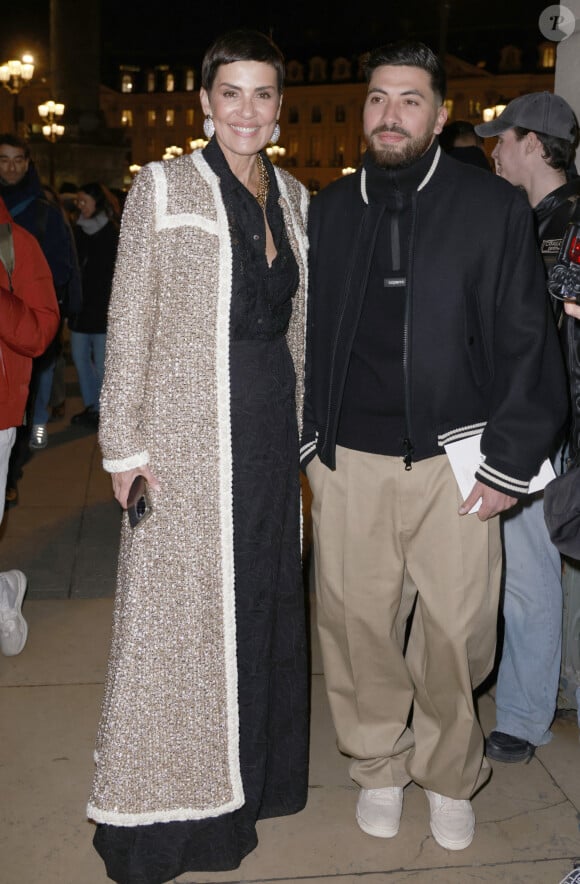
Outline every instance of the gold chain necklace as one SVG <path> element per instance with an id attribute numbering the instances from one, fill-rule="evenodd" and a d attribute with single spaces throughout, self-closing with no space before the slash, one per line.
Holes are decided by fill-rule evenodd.
<path id="1" fill-rule="evenodd" d="M 257 161 L 259 180 L 257 191 L 255 197 L 262 210 L 265 210 L 269 187 L 269 176 L 262 156 L 258 153 L 256 157 Z"/>

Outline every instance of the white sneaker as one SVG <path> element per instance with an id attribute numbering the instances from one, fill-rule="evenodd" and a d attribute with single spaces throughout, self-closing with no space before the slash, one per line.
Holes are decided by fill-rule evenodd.
<path id="1" fill-rule="evenodd" d="M 26 576 L 20 570 L 12 570 L 0 574 L 0 649 L 5 656 L 13 656 L 19 654 L 23 649 L 27 640 L 28 630 L 27 624 L 21 613 L 21 608 L 26 590 L 27 582 Z"/>
<path id="2" fill-rule="evenodd" d="M 430 825 L 433 836 L 439 845 L 449 850 L 461 850 L 467 848 L 473 840 L 475 829 L 475 817 L 470 801 L 453 799 L 425 789 L 425 793 L 430 805 Z"/>
<path id="3" fill-rule="evenodd" d="M 390 838 L 395 836 L 399 829 L 403 800 L 403 787 L 387 787 L 378 789 L 361 789 L 356 807 L 356 819 L 359 826 L 364 832 L 375 837 Z"/>

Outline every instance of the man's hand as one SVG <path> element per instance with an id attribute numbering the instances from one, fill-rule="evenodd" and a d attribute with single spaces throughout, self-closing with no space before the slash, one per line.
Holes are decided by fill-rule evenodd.
<path id="1" fill-rule="evenodd" d="M 568 302 L 564 301 L 564 310 L 567 314 L 571 316 L 577 320 L 580 320 L 580 306 L 572 302 Z"/>
<path id="2" fill-rule="evenodd" d="M 494 489 L 478 481 L 477 480 L 471 492 L 459 509 L 459 514 L 464 515 L 468 513 L 481 497 L 482 503 L 476 514 L 481 521 L 485 521 L 501 512 L 509 509 L 517 503 L 517 499 Z"/>

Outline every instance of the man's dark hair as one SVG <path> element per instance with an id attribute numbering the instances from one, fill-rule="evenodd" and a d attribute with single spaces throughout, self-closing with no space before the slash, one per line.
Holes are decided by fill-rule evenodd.
<path id="1" fill-rule="evenodd" d="M 28 160 L 30 157 L 30 152 L 28 144 L 25 140 L 11 133 L 0 133 L 0 145 L 4 144 L 12 147 L 21 149 Z"/>
<path id="2" fill-rule="evenodd" d="M 443 104 L 446 94 L 446 75 L 445 70 L 440 60 L 430 48 L 422 42 L 406 41 L 400 41 L 381 46 L 371 51 L 364 62 L 364 72 L 368 84 L 375 68 L 386 65 L 419 67 L 430 75 L 431 87 Z"/>
<path id="3" fill-rule="evenodd" d="M 542 145 L 543 151 L 542 156 L 550 167 L 559 171 L 566 171 L 572 162 L 576 147 L 575 143 L 570 142 L 565 139 L 521 127 L 513 127 L 516 139 L 520 142 L 531 131 L 533 131 Z"/>
<path id="4" fill-rule="evenodd" d="M 242 61 L 253 61 L 262 62 L 270 65 L 276 70 L 278 90 L 282 94 L 284 83 L 285 67 L 284 58 L 280 50 L 270 38 L 261 32 L 250 29 L 236 29 L 223 34 L 210 46 L 205 55 L 202 63 L 201 84 L 204 89 L 209 92 L 213 85 L 218 68 L 222 65 Z"/>

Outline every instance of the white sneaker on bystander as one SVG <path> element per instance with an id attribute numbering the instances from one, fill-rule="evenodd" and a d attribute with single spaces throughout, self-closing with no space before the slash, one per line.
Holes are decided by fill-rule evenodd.
<path id="1" fill-rule="evenodd" d="M 0 649 L 5 656 L 15 656 L 22 651 L 26 643 L 28 632 L 28 626 L 21 612 L 22 605 L 27 585 L 27 579 L 23 572 L 15 570 L 0 573 Z"/>

